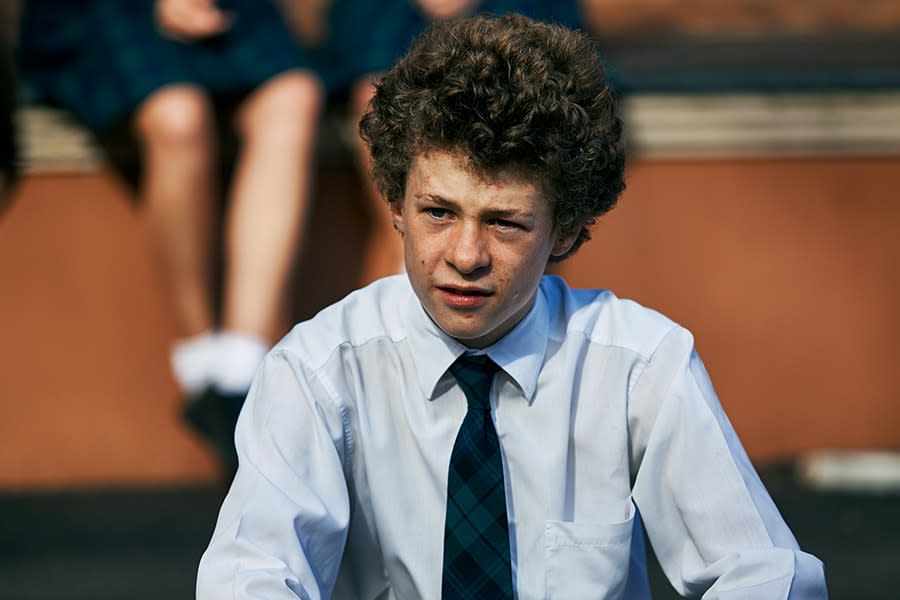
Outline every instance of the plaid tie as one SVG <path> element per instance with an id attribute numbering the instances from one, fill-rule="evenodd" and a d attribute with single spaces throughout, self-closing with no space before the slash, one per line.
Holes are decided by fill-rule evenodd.
<path id="1" fill-rule="evenodd" d="M 459 431 L 452 451 L 449 468 L 447 509 L 444 544 L 442 600 L 472 600 L 512 598 L 512 579 L 503 469 L 499 441 L 491 419 L 489 396 L 493 377 L 499 367 L 487 356 L 462 356 L 449 368 L 467 397 L 468 410 Z"/>

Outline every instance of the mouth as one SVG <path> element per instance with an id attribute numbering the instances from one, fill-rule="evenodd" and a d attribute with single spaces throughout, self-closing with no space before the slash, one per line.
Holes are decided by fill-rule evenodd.
<path id="1" fill-rule="evenodd" d="M 492 291 L 481 288 L 471 287 L 437 286 L 445 300 L 450 306 L 461 308 L 471 308 L 479 306 L 486 302 L 489 297 L 493 295 Z"/>

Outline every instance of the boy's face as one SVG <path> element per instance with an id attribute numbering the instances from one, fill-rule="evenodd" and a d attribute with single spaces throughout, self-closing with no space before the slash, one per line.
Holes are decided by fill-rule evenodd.
<path id="1" fill-rule="evenodd" d="M 404 239 L 405 265 L 415 293 L 432 320 L 447 334 L 469 347 L 482 348 L 491 345 L 512 329 L 529 310 L 549 257 L 566 253 L 577 238 L 577 231 L 562 237 L 554 228 L 551 204 L 539 187 L 514 173 L 502 171 L 486 178 L 467 169 L 464 155 L 443 151 L 433 151 L 414 157 L 407 179 L 404 199 L 392 204 L 394 222 Z"/>

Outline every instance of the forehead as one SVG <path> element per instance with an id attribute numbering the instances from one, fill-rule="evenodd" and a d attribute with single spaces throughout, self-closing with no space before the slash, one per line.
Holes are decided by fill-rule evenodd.
<path id="1" fill-rule="evenodd" d="M 476 168 L 465 154 L 446 150 L 432 150 L 414 155 L 407 177 L 406 198 L 437 197 L 446 201 L 482 204 L 486 203 L 512 204 L 542 212 L 551 210 L 550 202 L 542 187 L 517 168 L 502 168 L 492 171 L 486 171 Z"/>

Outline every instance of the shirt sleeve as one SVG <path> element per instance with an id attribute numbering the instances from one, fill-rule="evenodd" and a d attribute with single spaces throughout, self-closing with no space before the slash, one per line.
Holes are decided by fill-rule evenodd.
<path id="1" fill-rule="evenodd" d="M 662 341 L 639 376 L 629 399 L 629 423 L 634 479 L 633 494 L 660 565 L 675 589 L 684 596 L 711 599 L 757 598 L 803 600 L 827 599 L 822 561 L 801 550 L 754 469 L 718 401 L 706 371 L 693 346 L 693 338 L 685 329 L 676 326 Z"/>
<path id="2" fill-rule="evenodd" d="M 288 351 L 276 347 L 266 358 L 256 377 L 237 424 L 236 435 L 239 469 L 221 508 L 211 541 L 200 562 L 197 585 L 197 599 L 242 599 L 327 598 L 331 596 L 346 541 L 349 518 L 349 500 L 342 459 L 345 447 L 343 414 L 323 390 L 321 384 Z"/>

